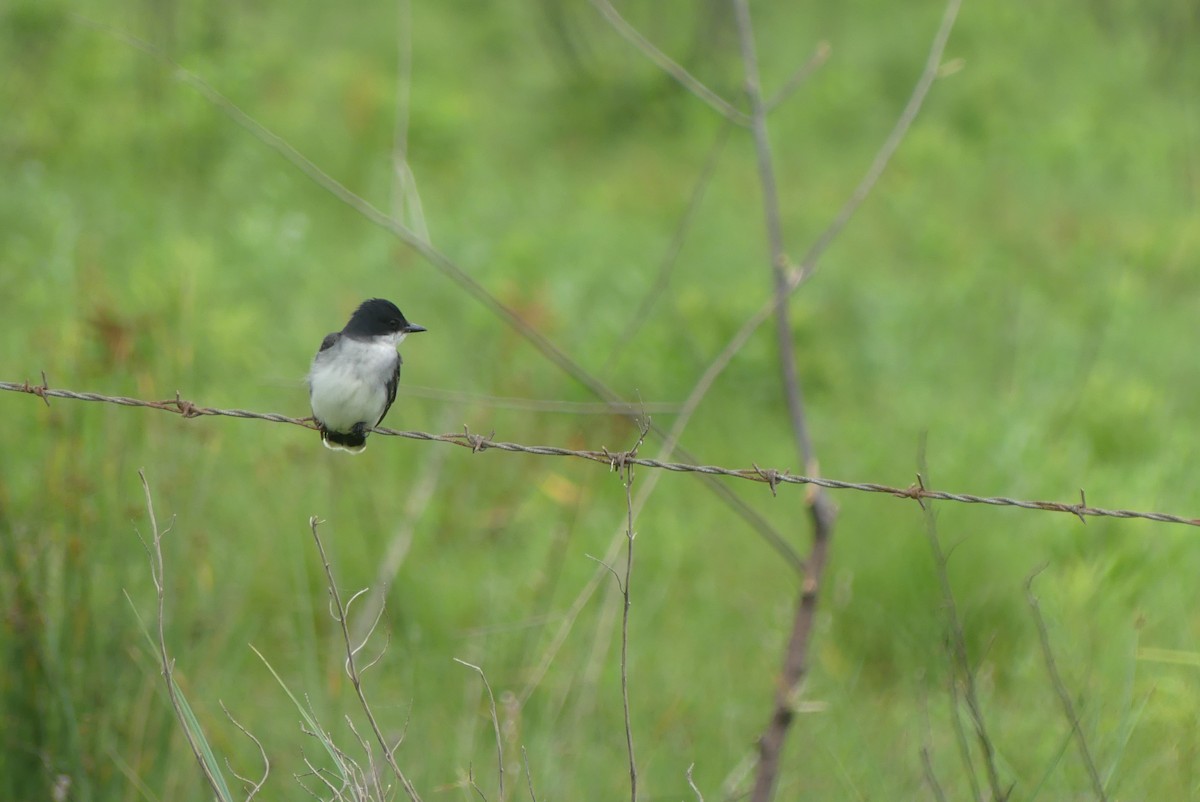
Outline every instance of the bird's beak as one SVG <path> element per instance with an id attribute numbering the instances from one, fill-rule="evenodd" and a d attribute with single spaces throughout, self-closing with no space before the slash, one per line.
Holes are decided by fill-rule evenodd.
<path id="1" fill-rule="evenodd" d="M 428 330 L 424 327 L 419 325 L 409 323 L 402 331 L 406 334 L 424 332 Z"/>

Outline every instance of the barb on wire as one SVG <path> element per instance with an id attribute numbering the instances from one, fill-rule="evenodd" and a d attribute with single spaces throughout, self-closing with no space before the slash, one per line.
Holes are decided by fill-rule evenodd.
<path id="1" fill-rule="evenodd" d="M 1002 496 L 989 496 L 933 490 L 925 486 L 922 481 L 904 488 L 871 482 L 855 482 L 804 475 L 760 467 L 736 468 L 690 463 L 670 462 L 605 450 L 577 450 L 551 446 L 539 446 L 493 440 L 494 434 L 485 437 L 470 432 L 441 434 L 376 427 L 373 432 L 380 435 L 451 444 L 476 451 L 488 450 L 583 459 L 613 467 L 615 458 L 620 456 L 622 465 L 632 465 L 681 473 L 693 473 L 747 480 L 776 488 L 781 485 L 810 485 L 832 490 L 845 490 L 889 495 L 918 501 L 933 500 L 1065 513 L 1081 518 L 1092 517 L 1146 520 L 1200 527 L 1200 518 L 1165 513 L 1089 506 L 1083 493 L 1079 503 L 1026 500 Z M 57 398 L 115 404 L 120 406 L 156 409 L 189 418 L 219 416 L 290 424 L 316 430 L 312 419 L 238 409 L 222 409 L 199 406 L 177 395 L 173 399 L 154 401 L 88 392 L 80 392 L 21 382 L 0 381 L 0 390 L 28 394 L 44 399 Z"/>

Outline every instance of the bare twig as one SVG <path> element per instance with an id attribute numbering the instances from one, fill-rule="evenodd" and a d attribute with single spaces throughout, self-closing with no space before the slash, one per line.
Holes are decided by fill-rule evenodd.
<path id="1" fill-rule="evenodd" d="M 942 55 L 961 0 L 949 0 L 941 25 L 931 45 L 925 68 L 913 90 L 909 100 L 888 137 L 879 149 L 865 175 L 833 221 L 810 247 L 801 262 L 799 269 L 791 272 L 788 279 L 788 293 L 793 293 L 815 270 L 819 260 L 845 227 L 874 187 L 899 146 L 920 109 L 937 74 Z M 785 300 L 773 296 L 743 324 L 717 356 L 710 363 L 683 404 L 684 411 L 694 408 L 748 340 Z"/>
<path id="2" fill-rule="evenodd" d="M 812 445 L 805 418 L 802 393 L 798 379 L 787 295 L 787 259 L 784 249 L 781 218 L 773 159 L 767 128 L 767 114 L 762 96 L 753 29 L 750 19 L 748 0 L 733 0 L 745 73 L 746 89 L 751 109 L 751 126 L 755 145 L 776 304 L 775 309 L 777 344 L 787 407 L 794 438 L 807 473 L 815 473 Z"/>
<path id="3" fill-rule="evenodd" d="M 654 63 L 666 72 L 683 86 L 731 122 L 741 125 L 749 125 L 749 117 L 702 83 L 676 62 L 660 50 L 621 16 L 608 0 L 589 0 L 592 4 L 619 33 Z"/>
<path id="4" fill-rule="evenodd" d="M 1064 713 L 1070 723 L 1081 756 L 1098 799 L 1106 802 L 1107 794 L 1093 758 L 1078 716 L 1071 700 L 1071 696 L 1058 670 L 1046 624 L 1040 608 L 1038 597 L 1033 593 L 1032 584 L 1043 568 L 1028 576 L 1025 585 L 1025 593 L 1037 627 L 1040 642 L 1048 673 L 1063 708 Z"/>
<path id="5" fill-rule="evenodd" d="M 817 462 L 808 428 L 802 391 L 798 375 L 788 303 L 789 287 L 776 180 L 767 126 L 767 112 L 763 98 L 748 0 L 733 0 L 751 115 L 774 290 L 777 346 L 786 405 L 797 452 L 808 474 L 817 474 Z M 813 539 L 777 689 L 771 718 L 759 741 L 759 761 L 751 800 L 755 802 L 767 802 L 772 798 L 778 778 L 780 757 L 787 732 L 794 717 L 794 698 L 808 669 L 808 653 L 815 621 L 818 597 L 837 510 L 819 486 L 806 498 L 813 529 Z"/>
<path id="6" fill-rule="evenodd" d="M 862 179 L 829 227 L 822 233 L 805 254 L 798 268 L 790 278 L 790 289 L 794 290 L 814 272 L 819 259 L 840 233 L 873 189 L 909 130 L 938 74 L 943 53 L 956 20 L 962 0 L 948 0 L 941 22 L 932 42 L 923 70 L 904 109 Z"/>
<path id="7" fill-rule="evenodd" d="M 531 802 L 537 802 L 537 798 L 534 790 L 532 777 L 528 757 L 527 752 L 524 746 L 522 746 L 521 750 L 528 790 L 530 795 Z"/>
<path id="8" fill-rule="evenodd" d="M 965 636 L 948 574 L 946 554 L 942 548 L 937 529 L 937 521 L 932 504 L 922 503 L 926 531 L 934 557 L 936 573 L 938 577 L 949 624 L 949 648 L 952 658 L 953 674 L 958 674 L 963 682 L 963 696 L 982 755 L 988 783 L 994 802 L 1002 802 L 1009 797 L 1000 782 L 993 742 L 988 732 L 975 681 L 975 672 L 967 653 Z M 918 452 L 919 478 L 927 475 L 924 438 Z"/>
<path id="9" fill-rule="evenodd" d="M 314 516 L 310 518 L 310 528 L 319 553 L 327 580 L 334 615 L 340 627 L 346 652 L 345 669 L 355 691 L 364 714 L 382 750 L 384 758 L 412 802 L 420 802 L 420 798 L 416 790 L 396 761 L 393 748 L 389 744 L 380 727 L 366 698 L 361 679 L 361 675 L 355 659 L 357 649 L 354 647 L 347 620 L 347 607 L 343 605 L 333 572 L 318 531 L 320 521 Z"/>
<path id="10" fill-rule="evenodd" d="M 677 462 L 631 456 L 628 464 L 679 473 L 692 473 L 745 480 L 775 487 L 782 485 L 813 485 L 827 489 L 883 494 L 911 500 L 933 500 L 1063 513 L 1074 516 L 1145 520 L 1200 527 L 1200 518 L 1157 512 L 1102 508 L 1079 503 L 1025 500 L 1004 496 L 990 496 L 934 490 L 916 485 L 902 487 L 870 482 L 856 482 L 793 474 L 786 471 L 757 467 L 733 469 L 719 466 Z M 181 398 L 157 401 L 49 388 L 42 385 L 0 381 L 0 390 L 29 394 L 43 398 L 60 398 L 113 404 L 128 407 L 154 409 L 187 417 L 220 416 L 288 424 L 315 430 L 311 418 L 298 418 L 275 413 L 262 413 L 240 409 L 222 409 L 201 407 Z M 578 458 L 611 466 L 612 454 L 603 450 L 576 450 L 547 446 L 533 446 L 494 440 L 470 433 L 435 433 L 397 430 L 379 427 L 373 430 L 376 434 L 454 445 L 477 452 L 490 450 L 546 456 Z M 804 563 L 786 543 L 777 548 L 796 570 L 803 570 Z M 635 514 L 646 491 L 643 484 L 643 493 L 635 501 Z M 659 455 L 671 449 L 663 447 Z"/>
<path id="11" fill-rule="evenodd" d="M 492 689 L 483 670 L 480 666 L 467 662 L 458 658 L 451 658 L 456 662 L 477 672 L 480 676 L 489 698 L 490 714 L 494 730 L 497 752 L 498 778 L 498 788 L 499 802 L 506 800 L 504 781 L 504 768 L 503 747 L 495 700 Z"/>
<path id="12" fill-rule="evenodd" d="M 603 579 L 604 568 L 598 567 L 576 596 L 542 655 L 519 697 L 522 704 L 528 700 L 547 672 L 551 663 L 571 631 L 578 616 Z M 685 406 L 676 418 L 658 451 L 659 459 L 645 462 L 664 461 L 674 453 L 678 441 L 698 406 L 702 393 L 693 392 Z M 802 573 L 805 565 L 794 548 L 773 531 L 759 530 L 760 535 L 784 558 L 795 572 Z M 642 485 L 634 500 L 635 519 L 656 488 L 662 472 L 652 473 Z M 607 564 L 615 559 L 625 534 L 624 527 L 617 527 L 605 556 L 600 562 Z M 764 472 L 755 467 L 754 474 L 764 482 L 780 481 L 778 472 Z M 631 458 L 629 464 L 642 465 L 644 461 L 639 458 Z"/>
<path id="13" fill-rule="evenodd" d="M 637 802 L 637 773 L 634 748 L 628 685 L 628 644 L 629 618 L 631 603 L 631 579 L 635 534 L 633 526 L 634 520 L 632 489 L 634 478 L 631 464 L 626 459 L 623 463 L 623 482 L 627 503 L 626 556 L 624 578 L 621 589 L 623 598 L 620 671 L 623 708 L 629 767 L 631 802 Z M 634 456 L 647 435 L 649 421 L 645 421 L 639 439 L 626 457 Z"/>
<path id="14" fill-rule="evenodd" d="M 259 751 L 263 766 L 263 776 L 256 781 L 238 774 L 226 760 L 230 770 L 237 779 L 243 782 L 249 789 L 245 798 L 244 802 L 251 802 L 265 783 L 270 773 L 270 762 L 262 742 L 236 719 L 230 712 L 223 702 L 219 702 L 221 708 L 227 717 L 234 726 L 253 742 Z"/>
<path id="15" fill-rule="evenodd" d="M 467 786 L 474 790 L 482 802 L 488 802 L 487 797 L 475 781 L 473 770 L 473 765 L 469 764 L 468 769 Z"/>
<path id="16" fill-rule="evenodd" d="M 704 798 L 694 781 L 693 776 L 694 762 L 688 766 L 686 773 L 686 778 L 688 786 L 693 792 L 698 802 L 704 802 Z"/>
<path id="17" fill-rule="evenodd" d="M 796 91 L 807 82 L 808 78 L 827 61 L 831 51 L 830 43 L 822 41 L 818 43 L 813 53 L 809 58 L 765 103 L 765 109 L 768 114 L 787 101 L 792 95 Z"/>

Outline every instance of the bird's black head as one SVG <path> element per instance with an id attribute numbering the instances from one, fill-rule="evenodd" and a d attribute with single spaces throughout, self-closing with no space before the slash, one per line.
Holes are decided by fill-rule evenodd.
<path id="1" fill-rule="evenodd" d="M 387 335 L 399 335 L 425 331 L 424 327 L 410 323 L 392 302 L 382 299 L 369 299 L 358 307 L 343 330 L 343 334 L 350 337 L 365 338 Z"/>

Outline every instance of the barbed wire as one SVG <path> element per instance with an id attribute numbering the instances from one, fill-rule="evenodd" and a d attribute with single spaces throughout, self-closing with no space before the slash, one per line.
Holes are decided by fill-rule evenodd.
<path id="1" fill-rule="evenodd" d="M 739 479 L 766 484 L 774 495 L 780 485 L 809 485 L 830 489 L 882 494 L 914 500 L 923 506 L 925 500 L 1007 507 L 1073 514 L 1086 524 L 1086 517 L 1138 519 L 1200 527 L 1200 519 L 1164 513 L 1088 506 L 1083 490 L 1078 504 L 948 492 L 928 488 L 918 473 L 916 483 L 905 488 L 870 482 L 854 482 L 795 474 L 754 464 L 749 468 L 729 468 L 711 465 L 671 462 L 639 457 L 636 451 L 579 450 L 550 446 L 539 446 L 494 440 L 494 433 L 485 435 L 469 432 L 440 434 L 376 427 L 375 434 L 450 444 L 471 449 L 475 453 L 490 450 L 538 455 L 577 458 L 608 465 L 613 471 L 631 465 L 682 473 L 694 473 Z M 185 418 L 216 416 L 258 420 L 295 425 L 316 431 L 314 419 L 239 409 L 224 409 L 201 406 L 180 397 L 159 401 L 50 388 L 43 373 L 42 385 L 0 381 L 0 390 L 36 395 L 48 405 L 51 398 L 98 402 L 130 407 L 155 409 L 180 415 Z"/>

